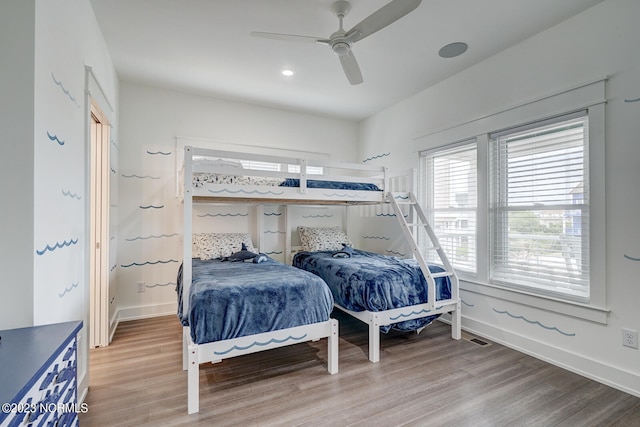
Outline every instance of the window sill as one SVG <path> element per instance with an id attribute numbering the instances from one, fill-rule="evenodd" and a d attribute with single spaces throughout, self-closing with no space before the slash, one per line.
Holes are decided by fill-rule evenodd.
<path id="1" fill-rule="evenodd" d="M 496 285 L 476 282 L 460 279 L 460 289 L 469 292 L 492 297 L 557 313 L 601 324 L 606 325 L 608 320 L 609 309 L 592 305 L 575 302 L 556 299 L 550 297 L 531 294 L 521 291 Z"/>

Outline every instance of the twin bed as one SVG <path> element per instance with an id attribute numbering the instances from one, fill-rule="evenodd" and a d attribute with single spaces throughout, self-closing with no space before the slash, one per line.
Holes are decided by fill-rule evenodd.
<path id="1" fill-rule="evenodd" d="M 350 245 L 346 234 L 325 228 L 300 227 L 303 250 L 294 256 L 292 267 L 258 253 L 247 235 L 223 233 L 194 234 L 192 228 L 193 202 L 208 202 L 337 204 L 388 203 L 389 178 L 385 168 L 340 164 L 323 165 L 325 173 L 316 180 L 307 180 L 305 160 L 259 156 L 260 160 L 300 166 L 296 175 L 269 173 L 265 182 L 257 178 L 265 172 L 241 171 L 226 159 L 253 157 L 249 155 L 186 147 L 184 162 L 184 261 L 178 276 L 178 315 L 184 326 L 184 347 L 183 368 L 188 371 L 188 413 L 199 411 L 199 364 L 207 362 L 215 363 L 227 358 L 288 345 L 327 338 L 327 367 L 330 374 L 338 373 L 338 322 L 329 316 L 334 306 L 369 324 L 369 359 L 376 363 L 379 359 L 380 330 L 385 332 L 392 328 L 404 331 L 419 331 L 443 313 L 452 313 L 452 338 L 460 339 L 460 305 L 456 280 L 443 276 L 435 280 L 435 302 L 427 303 L 429 283 L 415 260 L 384 256 L 349 248 L 348 254 L 339 253 L 344 244 Z M 308 245 L 308 232 L 331 237 L 320 245 Z M 331 167 L 343 170 L 351 168 L 351 176 L 325 174 Z M 201 155 L 220 159 L 203 163 L 193 160 Z M 437 274 L 439 267 L 430 265 L 431 271 Z"/>

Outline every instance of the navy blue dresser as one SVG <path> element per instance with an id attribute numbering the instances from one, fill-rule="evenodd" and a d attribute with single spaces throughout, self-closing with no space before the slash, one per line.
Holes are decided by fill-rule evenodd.
<path id="1" fill-rule="evenodd" d="M 82 327 L 82 321 L 76 321 L 55 324 L 0 331 L 0 414 L 0 427 L 34 426 L 78 426 L 78 412 L 82 409 L 77 400 L 77 348 L 76 337 Z"/>

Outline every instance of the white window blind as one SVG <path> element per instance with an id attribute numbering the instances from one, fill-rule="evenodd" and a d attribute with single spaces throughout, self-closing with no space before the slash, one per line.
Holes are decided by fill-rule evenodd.
<path id="1" fill-rule="evenodd" d="M 324 172 L 324 168 L 321 166 L 307 166 L 306 170 L 308 175 L 322 175 Z M 288 169 L 288 172 L 293 173 L 300 173 L 300 166 L 298 165 L 287 165 Z"/>
<path id="2" fill-rule="evenodd" d="M 587 116 L 586 111 L 496 133 L 490 135 L 491 151 L 490 191 L 491 207 L 491 281 L 496 283 L 579 299 L 589 298 L 589 216 Z"/>
<path id="3" fill-rule="evenodd" d="M 441 246 L 445 251 L 454 268 L 473 273 L 476 273 L 476 227 L 477 205 L 477 148 L 475 139 L 439 149 L 422 153 L 423 162 L 422 169 L 425 173 L 425 184 L 426 193 L 425 202 L 427 214 Z M 431 251 L 426 251 L 431 255 L 430 262 L 439 262 L 439 258 Z"/>
<path id="4" fill-rule="evenodd" d="M 280 164 L 278 163 L 267 162 L 251 160 L 241 160 L 242 165 L 244 169 L 267 171 L 276 172 L 280 171 Z"/>

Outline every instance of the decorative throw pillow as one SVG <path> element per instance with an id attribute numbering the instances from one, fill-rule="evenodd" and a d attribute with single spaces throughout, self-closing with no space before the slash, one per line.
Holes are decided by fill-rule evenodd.
<path id="1" fill-rule="evenodd" d="M 343 248 L 343 244 L 346 245 L 353 246 L 353 244 L 345 233 L 341 229 L 340 227 L 309 227 L 299 226 L 298 231 L 301 241 L 303 250 L 312 252 L 319 251 L 336 251 Z"/>
<path id="2" fill-rule="evenodd" d="M 257 253 L 252 243 L 251 238 L 248 233 L 194 233 L 192 240 L 192 257 L 204 260 L 214 259 L 231 256 L 232 254 L 241 250 L 243 242 L 248 251 Z"/>

